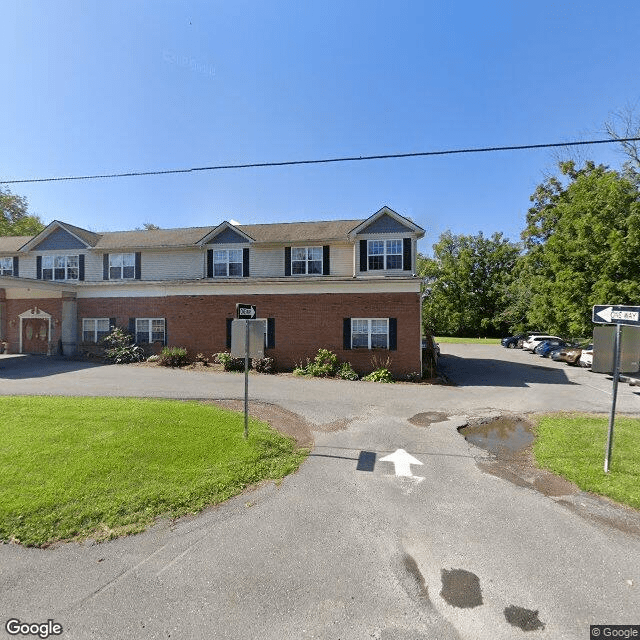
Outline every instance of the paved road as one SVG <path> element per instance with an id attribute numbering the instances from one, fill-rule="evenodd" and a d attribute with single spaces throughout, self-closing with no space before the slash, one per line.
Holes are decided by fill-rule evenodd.
<path id="1" fill-rule="evenodd" d="M 299 472 L 277 486 L 269 484 L 191 519 L 161 524 L 144 534 L 99 545 L 70 544 L 47 550 L 0 546 L 0 615 L 34 621 L 52 618 L 64 626 L 64 638 L 377 638 L 414 640 L 424 638 L 589 638 L 589 623 L 640 623 L 640 538 L 636 514 L 592 501 L 585 494 L 547 496 L 481 470 L 489 455 L 467 443 L 455 429 L 469 417 L 496 411 L 520 412 L 567 409 L 607 412 L 610 401 L 610 381 L 604 377 L 495 346 L 443 345 L 442 367 L 459 386 L 386 385 L 260 376 L 250 378 L 251 397 L 279 404 L 306 417 L 317 425 L 315 450 Z M 243 376 L 194 373 L 130 367 L 87 367 L 58 361 L 44 368 L 39 360 L 0 357 L 0 388 L 5 395 L 25 393 L 240 398 L 243 392 Z M 393 463 L 381 460 L 401 447 L 420 461 L 409 468 L 416 477 L 396 477 Z M 640 399 L 632 387 L 624 385 L 618 398 L 621 411 L 640 414 Z M 408 421 L 418 412 L 445 411 L 450 419 L 419 428 Z M 335 420 L 348 420 L 346 428 L 335 431 Z M 612 514 L 628 526 L 611 526 Z"/>

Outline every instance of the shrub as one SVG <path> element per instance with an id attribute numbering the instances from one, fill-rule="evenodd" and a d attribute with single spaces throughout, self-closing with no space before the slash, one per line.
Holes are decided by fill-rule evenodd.
<path id="1" fill-rule="evenodd" d="M 145 358 L 144 350 L 133 342 L 133 337 L 118 327 L 114 327 L 110 333 L 102 339 L 101 343 L 104 347 L 104 353 L 106 358 L 110 361 L 117 364 L 125 363 L 140 362 Z"/>
<path id="2" fill-rule="evenodd" d="M 361 379 L 368 381 L 388 383 L 392 383 L 394 382 L 391 372 L 386 368 L 378 368 L 366 376 Z"/>
<path id="3" fill-rule="evenodd" d="M 421 378 L 420 373 L 418 372 L 411 372 L 407 374 L 406 373 L 405 379 L 406 381 L 411 382 L 419 382 Z"/>
<path id="4" fill-rule="evenodd" d="M 160 366 L 175 367 L 180 367 L 189 364 L 190 360 L 186 348 L 176 347 L 164 347 L 160 355 L 159 362 Z"/>
<path id="5" fill-rule="evenodd" d="M 275 373 L 275 362 L 273 358 L 269 357 L 265 357 L 261 359 L 255 359 L 252 361 L 253 367 L 256 371 L 260 373 L 271 374 Z"/>
<path id="6" fill-rule="evenodd" d="M 307 365 L 307 371 L 309 375 L 316 377 L 331 377 L 335 375 L 338 367 L 338 359 L 336 354 L 326 349 L 319 349 L 313 361 Z"/>
<path id="7" fill-rule="evenodd" d="M 244 371 L 245 363 L 244 358 L 233 358 L 230 353 L 226 352 L 221 352 L 215 355 L 216 361 L 223 366 L 224 371 Z M 251 359 L 249 362 L 249 368 L 251 368 Z"/>
<path id="8" fill-rule="evenodd" d="M 336 373 L 336 377 L 345 380 L 349 380 L 353 381 L 358 379 L 358 375 L 352 367 L 349 362 L 343 362 Z"/>
<path id="9" fill-rule="evenodd" d="M 195 362 L 201 363 L 205 366 L 209 366 L 210 362 L 210 358 L 204 354 L 202 353 L 197 353 L 195 357 Z"/>
<path id="10" fill-rule="evenodd" d="M 292 373 L 295 375 L 300 376 L 304 376 L 309 375 L 307 368 L 308 369 L 310 362 L 309 358 L 308 357 L 306 366 L 302 364 L 302 362 L 296 364 L 294 368 Z"/>

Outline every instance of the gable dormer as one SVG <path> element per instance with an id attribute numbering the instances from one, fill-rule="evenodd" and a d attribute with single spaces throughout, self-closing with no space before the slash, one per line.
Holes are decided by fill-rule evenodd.
<path id="1" fill-rule="evenodd" d="M 249 245 L 255 240 L 229 222 L 225 221 L 219 225 L 197 243 L 206 248 L 206 278 L 215 278 L 250 277 L 250 250 Z"/>
<path id="2" fill-rule="evenodd" d="M 424 237 L 424 230 L 413 222 L 385 206 L 351 230 L 349 236 L 355 244 L 357 271 L 361 274 L 367 273 L 371 275 L 414 275 L 416 270 L 417 239 Z"/>
<path id="3" fill-rule="evenodd" d="M 46 228 L 22 246 L 20 250 L 29 252 L 33 251 L 80 250 L 85 250 L 95 246 L 101 235 L 55 220 L 49 224 Z"/>

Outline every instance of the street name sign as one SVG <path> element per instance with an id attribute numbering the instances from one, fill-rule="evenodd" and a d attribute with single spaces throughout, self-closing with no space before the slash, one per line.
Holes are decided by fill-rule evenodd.
<path id="1" fill-rule="evenodd" d="M 247 304 L 238 303 L 236 306 L 236 314 L 238 319 L 252 319 L 256 318 L 256 306 Z"/>
<path id="2" fill-rule="evenodd" d="M 592 319 L 593 323 L 608 324 L 612 324 L 633 325 L 640 326 L 640 306 L 627 306 L 605 305 L 595 305 L 593 308 Z"/>

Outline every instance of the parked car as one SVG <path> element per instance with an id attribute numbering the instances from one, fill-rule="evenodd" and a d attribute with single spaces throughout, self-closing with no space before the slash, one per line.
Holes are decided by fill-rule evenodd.
<path id="1" fill-rule="evenodd" d="M 565 346 L 565 341 L 558 339 L 552 339 L 550 340 L 545 340 L 541 342 L 535 347 L 534 352 L 542 357 L 548 357 L 552 350 Z"/>
<path id="2" fill-rule="evenodd" d="M 544 332 L 526 332 L 506 337 L 501 339 L 501 343 L 503 347 L 508 348 L 521 348 L 523 341 L 534 335 L 544 335 Z"/>
<path id="3" fill-rule="evenodd" d="M 553 360 L 558 361 L 562 361 L 572 365 L 578 365 L 582 351 L 582 348 L 578 346 L 571 346 L 569 345 L 562 348 L 557 351 L 551 356 Z"/>
<path id="4" fill-rule="evenodd" d="M 523 350 L 533 351 L 538 344 L 543 341 L 548 340 L 560 340 L 559 336 L 545 335 L 534 335 L 524 342 L 522 346 Z"/>
<path id="5" fill-rule="evenodd" d="M 422 338 L 422 349 L 426 349 L 430 347 L 433 351 L 437 359 L 440 355 L 440 347 L 433 337 L 429 335 L 430 336 Z"/>
<path id="6" fill-rule="evenodd" d="M 593 344 L 589 344 L 586 348 L 582 350 L 579 360 L 580 367 L 581 366 L 589 369 L 592 365 L 593 357 Z"/>

